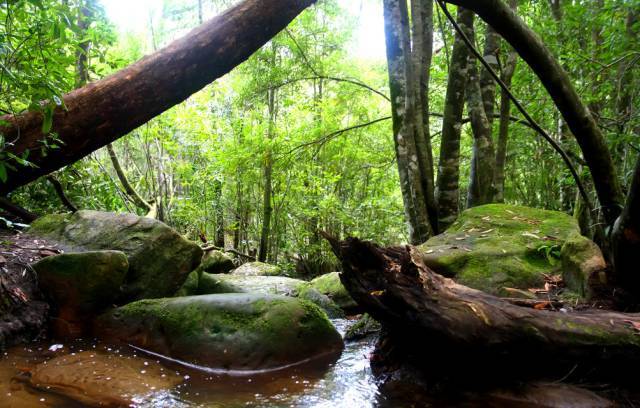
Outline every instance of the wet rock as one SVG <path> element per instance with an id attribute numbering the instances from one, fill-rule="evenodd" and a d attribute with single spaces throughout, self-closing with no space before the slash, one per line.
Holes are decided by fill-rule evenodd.
<path id="1" fill-rule="evenodd" d="M 436 272 L 448 277 L 453 277 L 461 284 L 497 295 L 503 287 L 522 289 L 544 286 L 544 274 L 553 275 L 562 273 L 562 266 L 560 254 L 562 246 L 569 240 L 579 235 L 579 226 L 574 218 L 564 213 L 512 205 L 490 204 L 466 210 L 446 232 L 430 239 L 420 247 L 425 263 Z"/>
<path id="2" fill-rule="evenodd" d="M 144 300 L 132 303 L 109 312 L 99 318 L 95 324 L 96 333 L 105 339 L 126 342 L 148 350 L 190 363 L 213 368 L 241 370 L 255 370 L 272 369 L 321 357 L 337 357 L 343 346 L 342 339 L 325 315 L 318 307 L 309 302 L 290 297 L 253 294 L 218 294 L 166 299 Z"/>
<path id="3" fill-rule="evenodd" d="M 340 307 L 344 310 L 350 311 L 351 310 L 357 309 L 358 305 L 351 297 L 346 289 L 342 284 L 340 280 L 340 272 L 333 272 L 318 277 L 309 282 L 308 286 L 327 296 Z"/>
<path id="4" fill-rule="evenodd" d="M 232 258 L 227 255 L 223 252 L 215 250 L 211 251 L 208 251 L 204 253 L 200 267 L 205 272 L 213 274 L 228 273 L 235 268 Z"/>
<path id="5" fill-rule="evenodd" d="M 52 311 L 57 334 L 65 337 L 82 335 L 86 323 L 93 317 L 114 304 L 121 295 L 120 291 L 129 268 L 127 257 L 122 251 L 91 251 L 90 252 L 72 253 L 47 257 L 35 263 L 33 267 L 37 274 L 40 287 L 45 295 L 50 299 L 53 306 Z"/>
<path id="6" fill-rule="evenodd" d="M 232 274 L 242 276 L 283 276 L 284 274 L 281 268 L 277 266 L 268 264 L 261 262 L 250 262 L 242 265 L 236 269 L 232 271 Z"/>
<path id="7" fill-rule="evenodd" d="M 365 338 L 371 335 L 377 334 L 381 331 L 381 327 L 380 323 L 375 320 L 369 315 L 365 313 L 358 320 L 358 321 L 348 328 L 346 332 L 344 337 L 345 341 L 353 341 Z"/>
<path id="8" fill-rule="evenodd" d="M 182 285 L 190 272 L 198 266 L 202 257 L 202 251 L 198 245 L 185 239 L 174 230 L 160 221 L 131 214 L 118 214 L 94 211 L 79 211 L 71 215 L 49 215 L 36 220 L 31 226 L 29 234 L 46 238 L 54 241 L 75 252 L 98 250 L 118 250 L 126 253 L 129 263 L 129 269 L 123 289 L 122 304 L 135 299 L 154 298 L 173 295 Z"/>
<path id="9" fill-rule="evenodd" d="M 55 358 L 38 365 L 30 371 L 28 382 L 31 386 L 40 390 L 56 393 L 77 401 L 87 406 L 98 407 L 125 407 L 142 404 L 160 393 L 165 392 L 181 383 L 183 379 L 170 370 L 164 369 L 156 362 L 136 357 L 124 357 L 92 351 L 85 351 Z"/>

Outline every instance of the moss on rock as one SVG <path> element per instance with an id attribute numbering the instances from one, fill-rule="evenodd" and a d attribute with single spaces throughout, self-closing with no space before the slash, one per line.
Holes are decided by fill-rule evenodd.
<path id="1" fill-rule="evenodd" d="M 218 294 L 177 298 L 144 300 L 125 305 L 100 317 L 95 325 L 97 333 L 107 339 L 128 342 L 140 347 L 191 363 L 214 368 L 249 370 L 274 368 L 299 362 L 324 355 L 337 355 L 342 348 L 342 340 L 327 318 L 325 313 L 312 303 L 290 297 L 253 294 Z"/>
<path id="2" fill-rule="evenodd" d="M 222 273 L 227 273 L 231 271 L 235 268 L 232 258 L 223 252 L 215 250 L 211 251 L 208 251 L 204 253 L 200 267 L 203 271 L 203 272 L 215 274 Z"/>
<path id="3" fill-rule="evenodd" d="M 69 215 L 49 215 L 39 219 L 30 226 L 29 234 L 46 238 L 55 241 L 67 249 L 76 252 L 96 250 L 118 250 L 124 252 L 127 256 L 130 266 L 123 289 L 122 302 L 143 298 L 153 298 L 173 295 L 182 285 L 190 272 L 198 266 L 202 257 L 202 251 L 198 245 L 185 239 L 174 230 L 160 221 L 131 214 L 118 214 L 85 210 Z"/>
<path id="4" fill-rule="evenodd" d="M 589 284 L 589 279 L 605 280 L 606 262 L 600 249 L 594 242 L 585 237 L 576 234 L 568 239 L 562 247 L 561 253 L 562 269 L 563 279 L 567 287 L 581 296 L 585 297 L 590 295 Z"/>
<path id="5" fill-rule="evenodd" d="M 446 232 L 432 238 L 420 247 L 425 263 L 435 271 L 449 277 L 454 277 L 462 284 L 491 293 L 496 294 L 504 287 L 523 289 L 542 286 L 544 282 L 544 274 L 551 275 L 561 273 L 560 250 L 564 242 L 579 233 L 579 228 L 575 219 L 564 213 L 512 205 L 490 204 L 466 210 Z"/>
<path id="6" fill-rule="evenodd" d="M 340 280 L 340 272 L 333 272 L 318 277 L 309 282 L 308 286 L 327 296 L 340 307 L 343 309 L 348 310 L 357 308 L 357 303 L 353 300 Z"/>

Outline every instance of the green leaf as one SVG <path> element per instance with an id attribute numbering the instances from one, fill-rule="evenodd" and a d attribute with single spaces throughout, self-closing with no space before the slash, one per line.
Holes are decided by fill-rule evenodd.
<path id="1" fill-rule="evenodd" d="M 5 184 L 8 178 L 6 167 L 4 162 L 0 162 L 0 181 L 4 182 Z"/>
<path id="2" fill-rule="evenodd" d="M 44 113 L 44 117 L 42 127 L 42 133 L 47 134 L 51 131 L 53 122 L 53 109 L 49 106 L 45 109 Z"/>

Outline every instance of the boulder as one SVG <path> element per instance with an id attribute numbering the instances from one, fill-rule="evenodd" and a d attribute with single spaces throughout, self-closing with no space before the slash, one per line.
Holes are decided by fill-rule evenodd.
<path id="1" fill-rule="evenodd" d="M 242 276 L 283 276 L 284 274 L 281 268 L 277 266 L 268 264 L 261 262 L 250 262 L 244 264 L 232 271 L 232 274 Z"/>
<path id="2" fill-rule="evenodd" d="M 197 290 L 189 293 L 201 295 L 208 294 L 233 293 L 251 293 L 281 295 L 287 296 L 298 297 L 312 302 L 324 310 L 330 318 L 338 318 L 344 315 L 341 308 L 327 296 L 309 286 L 307 282 L 300 280 L 286 277 L 276 276 L 243 276 L 231 274 L 213 274 L 203 273 L 200 277 L 199 285 Z"/>
<path id="3" fill-rule="evenodd" d="M 368 314 L 365 313 L 359 318 L 357 322 L 350 326 L 345 333 L 344 337 L 345 341 L 354 341 L 362 339 L 375 334 L 377 334 L 382 330 L 381 324 L 374 319 Z"/>
<path id="4" fill-rule="evenodd" d="M 132 303 L 113 310 L 98 318 L 95 325 L 96 334 L 108 340 L 124 342 L 189 363 L 207 367 L 234 370 L 263 370 L 274 369 L 322 357 L 335 359 L 343 348 L 341 337 L 321 310 L 312 303 L 291 297 L 254 294 L 218 294 L 177 298 L 145 300 Z"/>
<path id="5" fill-rule="evenodd" d="M 333 272 L 318 277 L 309 282 L 308 286 L 327 296 L 341 308 L 348 311 L 350 310 L 357 309 L 358 305 L 351 297 L 346 289 L 340 280 L 340 272 Z"/>
<path id="6" fill-rule="evenodd" d="M 458 283 L 493 294 L 499 294 L 503 287 L 521 289 L 540 287 L 544 286 L 544 275 L 562 274 L 561 248 L 569 240 L 580 235 L 579 226 L 574 218 L 564 213 L 518 206 L 501 204 L 491 204 L 473 208 L 463 212 L 452 226 L 442 234 L 433 237 L 420 247 L 425 263 L 436 272 L 447 277 L 455 278 Z"/>
<path id="7" fill-rule="evenodd" d="M 230 274 L 213 274 L 203 273 L 201 277 L 197 293 L 202 294 L 235 293 L 252 293 L 297 296 L 299 288 L 306 283 L 300 280 L 286 277 L 274 276 L 245 276 Z"/>
<path id="8" fill-rule="evenodd" d="M 197 268 L 197 269 L 190 273 L 184 283 L 178 291 L 174 295 L 174 297 L 192 296 L 200 294 L 199 291 L 199 285 L 201 277 L 203 274 L 201 268 Z"/>
<path id="9" fill-rule="evenodd" d="M 129 269 L 129 265 L 126 255 L 120 251 L 90 251 L 81 253 L 71 253 L 47 257 L 35 263 L 33 267 L 37 274 L 39 285 L 44 294 L 51 300 L 53 307 L 54 326 L 58 335 L 67 336 L 82 335 L 84 324 L 90 319 L 114 304 L 121 295 L 121 287 L 125 281 L 126 275 Z"/>
<path id="10" fill-rule="evenodd" d="M 170 370 L 166 370 L 156 362 L 137 357 L 128 357 L 93 351 L 84 351 L 54 358 L 38 365 L 29 370 L 28 384 L 37 389 L 58 394 L 80 402 L 83 406 L 100 407 L 123 407 L 145 405 L 151 402 L 154 395 L 167 391 L 181 383 L 184 379 Z"/>
<path id="11" fill-rule="evenodd" d="M 123 289 L 122 303 L 136 299 L 171 296 L 181 287 L 190 272 L 198 266 L 202 257 L 202 250 L 198 245 L 185 239 L 174 230 L 160 221 L 131 214 L 118 214 L 83 210 L 70 215 L 49 215 L 34 221 L 29 231 L 31 235 L 43 237 L 57 242 L 68 250 L 76 252 L 96 250 L 118 250 L 126 253 L 129 263 L 129 269 Z"/>
<path id="12" fill-rule="evenodd" d="M 233 270 L 235 266 L 231 257 L 221 251 L 216 250 L 212 250 L 204 253 L 200 267 L 205 272 L 215 274 L 224 273 L 228 273 Z"/>
<path id="13" fill-rule="evenodd" d="M 600 249 L 594 242 L 587 238 L 580 235 L 575 235 L 567 240 L 562 247 L 561 252 L 562 275 L 566 286 L 579 295 L 587 298 L 590 294 L 589 282 L 592 278 L 601 283 L 606 283 L 606 278 L 605 271 L 607 267 L 604 257 Z"/>

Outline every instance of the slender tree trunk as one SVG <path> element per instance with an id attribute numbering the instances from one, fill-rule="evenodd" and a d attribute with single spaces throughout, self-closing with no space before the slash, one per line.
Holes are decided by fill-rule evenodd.
<path id="1" fill-rule="evenodd" d="M 142 198 L 139 194 L 131 184 L 128 179 L 122 168 L 118 158 L 112 145 L 108 143 L 107 147 L 108 153 L 116 174 L 126 193 L 131 199 L 135 205 L 146 212 L 146 215 L 152 211 L 152 205 Z"/>
<path id="2" fill-rule="evenodd" d="M 225 244 L 224 235 L 224 208 L 222 200 L 223 200 L 223 182 L 220 180 L 216 180 L 214 181 L 215 213 L 216 227 L 215 234 L 215 238 L 214 242 L 216 246 L 224 248 Z"/>
<path id="3" fill-rule="evenodd" d="M 496 83 L 488 70 L 482 67 L 480 73 L 480 84 L 484 110 L 492 133 L 494 113 L 496 87 Z M 499 59 L 499 52 L 501 39 L 498 33 L 490 26 L 486 26 L 485 43 L 483 57 L 490 65 L 495 72 L 499 72 L 500 68 Z"/>
<path id="4" fill-rule="evenodd" d="M 22 157 L 27 154 L 34 167 L 17 166 L 17 171 L 10 171 L 8 181 L 0 186 L 0 194 L 6 194 L 15 189 L 64 166 L 72 163 L 126 134 L 173 106 L 183 101 L 192 94 L 228 72 L 247 58 L 281 30 L 303 10 L 312 4 L 315 0 L 245 0 L 170 45 L 113 75 L 74 91 L 64 97 L 64 108 L 59 106 L 54 113 L 52 132 L 56 133 L 63 147 L 58 149 L 42 149 L 42 140 L 49 136 L 42 133 L 43 115 L 39 112 L 30 112 L 17 116 L 3 116 L 0 121 L 8 123 L 0 127 L 0 131 L 8 141 L 14 141 L 5 151 Z"/>
<path id="5" fill-rule="evenodd" d="M 520 56 L 529 64 L 549 93 L 579 143 L 594 180 L 594 184 L 607 222 L 612 225 L 620 214 L 624 199 L 612 158 L 603 135 L 589 111 L 580 98 L 566 73 L 538 36 L 501 0 L 444 0 L 446 2 L 471 9 L 490 25 L 517 50 Z"/>
<path id="6" fill-rule="evenodd" d="M 505 176 L 505 171 L 508 147 L 510 118 L 511 104 L 511 100 L 505 90 L 501 90 L 500 109 L 499 130 L 497 143 L 495 177 L 494 187 L 496 192 L 495 199 L 496 202 L 504 202 Z M 518 54 L 511 48 L 505 66 L 501 74 L 501 78 L 506 85 L 510 87 L 516 69 Z"/>
<path id="7" fill-rule="evenodd" d="M 438 170 L 437 188 L 438 218 L 439 228 L 442 232 L 457 219 L 460 197 L 459 189 L 460 139 L 467 77 L 469 52 L 460 35 L 456 33 L 451 56 L 445 102 L 441 143 Z M 456 21 L 469 37 L 473 21 L 473 11 L 459 7 Z"/>
<path id="8" fill-rule="evenodd" d="M 269 249 L 269 242 L 271 231 L 271 218 L 273 210 L 272 203 L 272 180 L 273 162 L 271 146 L 267 146 L 265 154 L 264 171 L 263 206 L 263 215 L 258 256 L 259 261 L 264 262 L 267 260 Z M 268 109 L 269 121 L 268 125 L 267 136 L 270 142 L 274 138 L 276 114 L 276 90 L 272 89 L 268 91 Z M 274 62 L 275 60 L 275 48 L 274 50 Z"/>
<path id="9" fill-rule="evenodd" d="M 421 173 L 420 159 L 416 145 L 416 125 L 423 126 L 423 121 L 416 121 L 415 93 L 411 87 L 413 76 L 412 72 L 409 24 L 406 0 L 383 0 L 387 57 L 394 137 L 397 162 L 406 218 L 409 230 L 409 238 L 412 243 L 424 242 L 430 236 L 432 231 L 422 182 Z"/>
<path id="10" fill-rule="evenodd" d="M 469 61 L 467 91 L 467 104 L 471 122 L 473 137 L 473 150 L 470 171 L 470 176 L 467 200 L 467 208 L 485 204 L 492 202 L 494 195 L 493 182 L 494 178 L 495 156 L 493 145 L 491 124 L 486 113 L 483 98 L 480 75 L 477 68 L 475 57 L 470 56 Z M 489 101 L 492 109 L 493 101 Z M 488 92 L 493 96 L 495 92 Z M 474 31 L 472 26 L 470 31 Z M 475 38 L 471 35 L 470 39 Z"/>
<path id="11" fill-rule="evenodd" d="M 438 207 L 435 199 L 434 166 L 430 132 L 429 101 L 429 82 L 433 51 L 433 0 L 411 0 L 412 29 L 411 34 L 411 79 L 407 85 L 408 91 L 413 93 L 407 97 L 413 98 L 413 105 L 415 109 L 415 141 L 420 169 L 420 177 L 432 234 L 438 232 Z"/>

